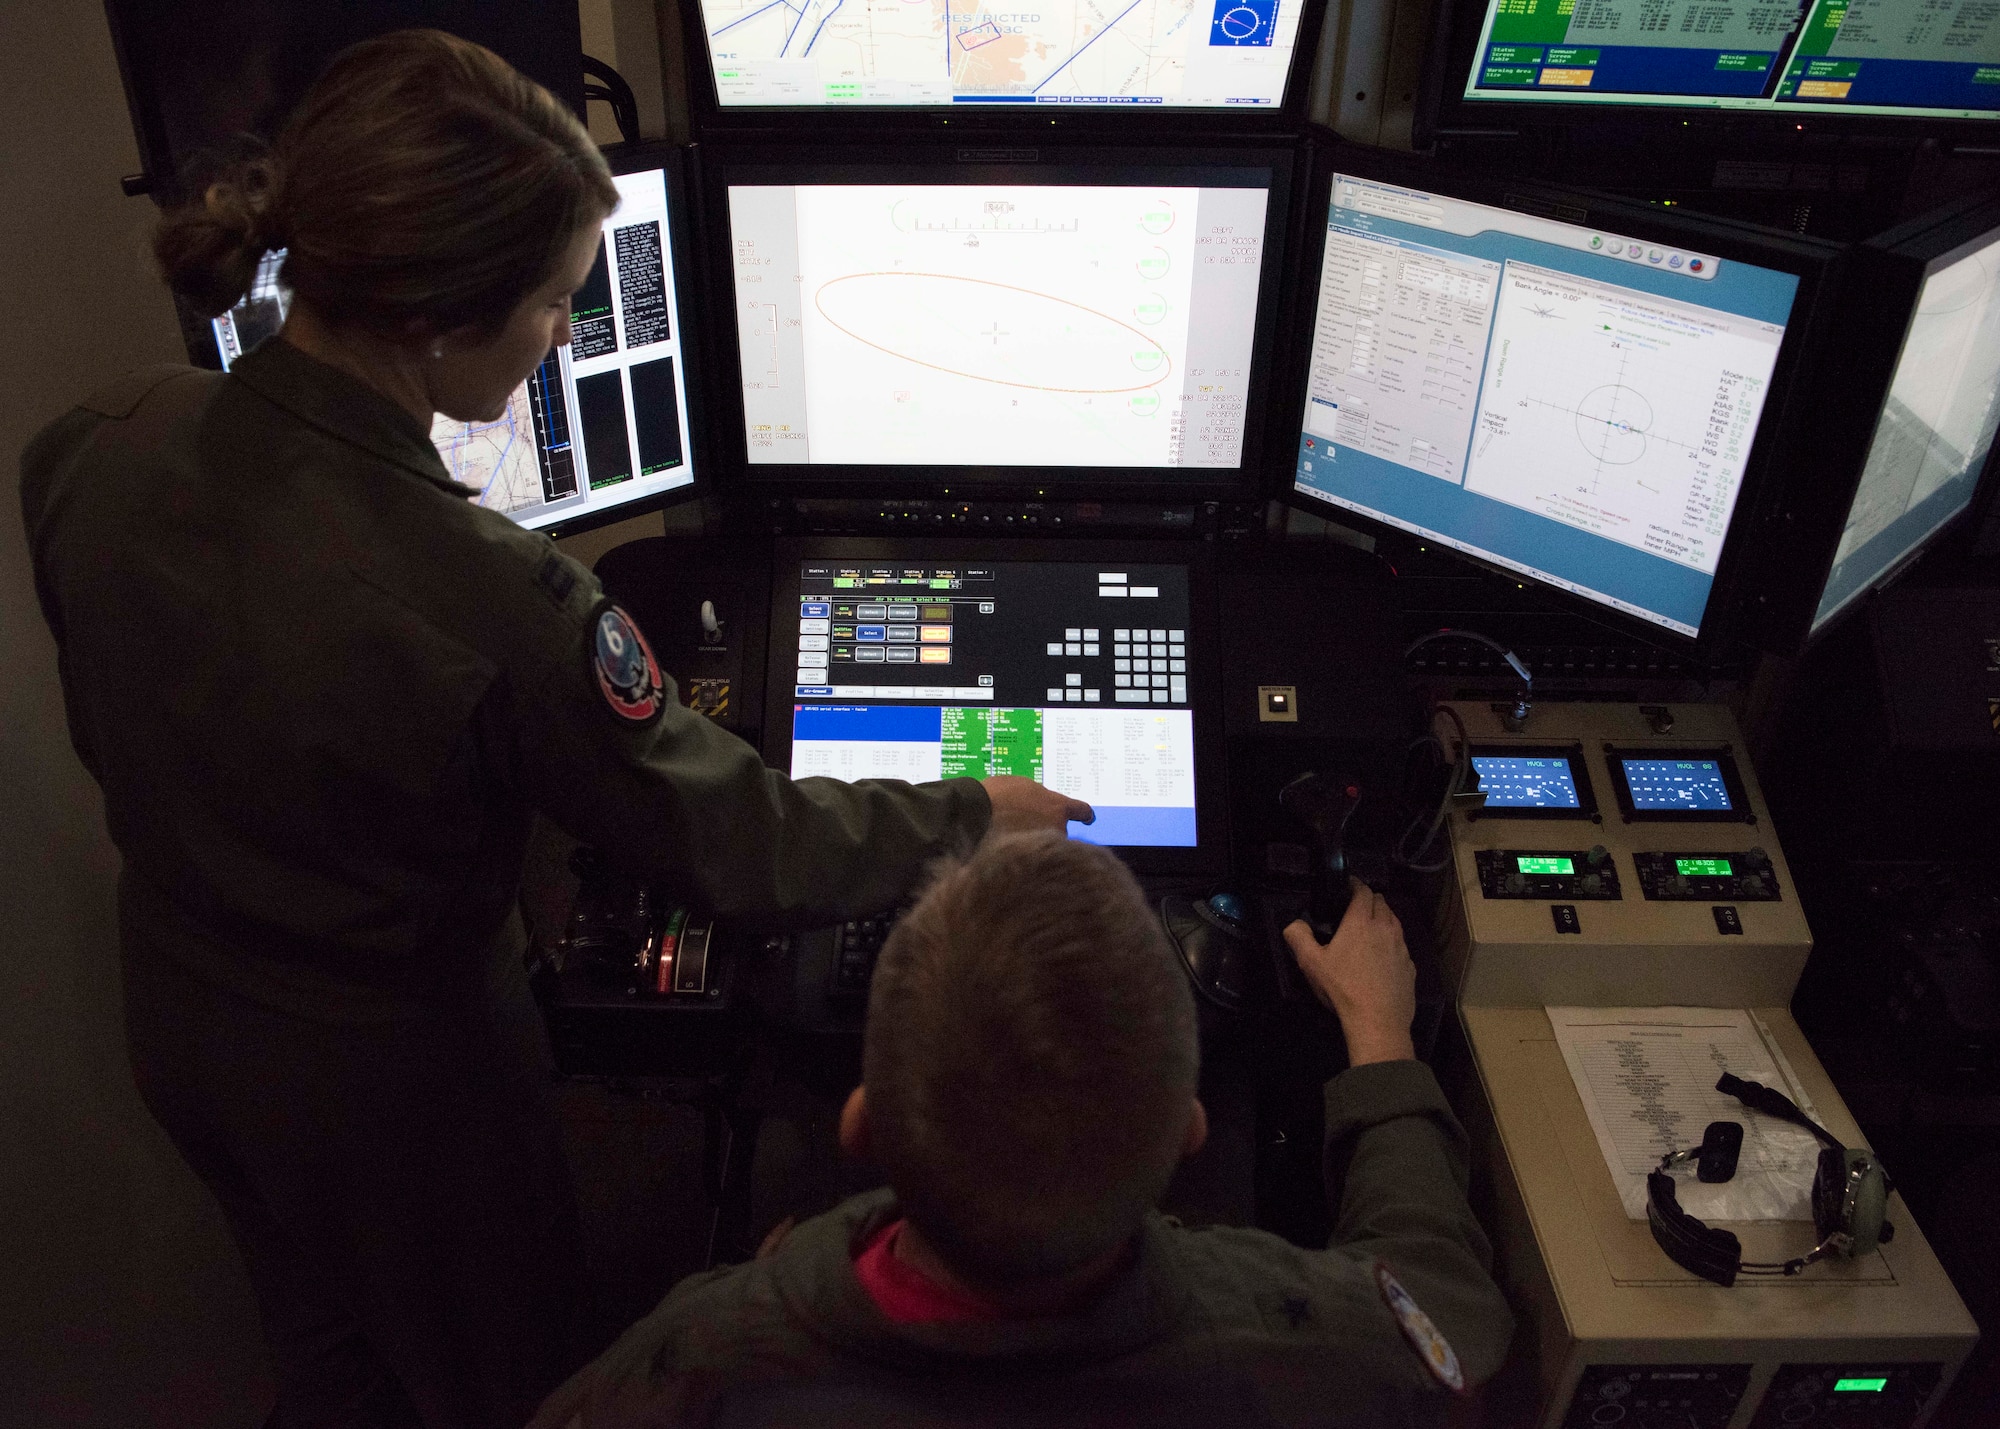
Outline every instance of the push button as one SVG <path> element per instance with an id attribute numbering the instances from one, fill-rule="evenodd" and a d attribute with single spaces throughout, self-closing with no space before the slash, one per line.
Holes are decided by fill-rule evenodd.
<path id="1" fill-rule="evenodd" d="M 1742 935 L 1743 929 L 1737 909 L 1733 906 L 1725 905 L 1713 905 L 1712 911 L 1718 932 L 1724 935 Z"/>
<path id="2" fill-rule="evenodd" d="M 1551 904 L 1551 911 L 1556 933 L 1561 934 L 1581 934 L 1580 921 L 1576 907 L 1568 904 Z"/>

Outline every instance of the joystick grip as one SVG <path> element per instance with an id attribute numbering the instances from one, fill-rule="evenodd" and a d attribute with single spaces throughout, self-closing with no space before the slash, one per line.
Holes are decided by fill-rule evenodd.
<path id="1" fill-rule="evenodd" d="M 1329 939 L 1343 918 L 1352 896 L 1344 844 L 1345 828 L 1361 798 L 1360 788 L 1350 779 L 1307 772 L 1285 786 L 1278 797 L 1282 808 L 1309 828 L 1312 836 L 1311 884 L 1309 898 L 1309 919 L 1317 936 Z"/>

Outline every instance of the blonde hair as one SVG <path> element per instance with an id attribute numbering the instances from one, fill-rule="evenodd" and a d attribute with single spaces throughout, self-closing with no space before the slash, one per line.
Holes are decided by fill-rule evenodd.
<path id="1" fill-rule="evenodd" d="M 392 340 L 421 340 L 465 327 L 490 336 L 549 274 L 577 232 L 613 211 L 619 198 L 607 166 L 576 117 L 556 98 L 485 48 L 436 30 L 404 30 L 356 44 L 331 60 L 268 152 L 235 164 L 209 183 L 200 199 L 163 216 L 153 244 L 166 281 L 204 315 L 218 315 L 243 297 L 265 252 L 286 250 L 280 281 L 327 322 L 356 325 Z"/>
<path id="2" fill-rule="evenodd" d="M 865 1035 L 864 1066 L 870 1142 L 905 1211 L 960 1272 L 997 1287 L 1061 1274 L 1122 1243 L 1163 1192 L 1180 1156 L 1200 1067 L 1195 1012 L 1186 979 L 1132 875 L 1110 851 L 1048 833 L 987 841 L 966 860 L 947 866 L 891 934 L 877 962 Z"/>

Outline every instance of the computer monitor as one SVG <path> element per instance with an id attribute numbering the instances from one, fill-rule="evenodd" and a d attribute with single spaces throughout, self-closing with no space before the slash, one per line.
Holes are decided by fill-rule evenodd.
<path id="1" fill-rule="evenodd" d="M 1071 837 L 1112 846 L 1147 871 L 1213 869 L 1227 863 L 1220 795 L 1218 656 L 1209 620 L 1208 568 L 1186 548 L 1082 543 L 781 542 L 770 647 L 770 689 L 789 697 L 789 712 L 769 721 L 765 757 L 795 777 L 930 779 L 1018 774 L 1093 804 L 1096 823 L 1070 825 Z"/>
<path id="2" fill-rule="evenodd" d="M 1547 121 L 1589 113 L 1714 111 L 1873 124 L 2000 119 L 2000 24 L 1974 0 L 1755 0 L 1729 5 L 1683 0 L 1443 0 L 1433 56 L 1442 129 Z"/>
<path id="3" fill-rule="evenodd" d="M 1061 122 L 1124 113 L 1234 114 L 1299 117 L 1308 83 L 1302 58 L 1314 53 L 1325 0 L 1068 0 L 999 10 L 952 0 L 701 0 L 683 7 L 697 106 L 704 120 L 723 124 L 826 109 L 873 110 L 877 117 L 990 113 L 1029 106 Z"/>
<path id="4" fill-rule="evenodd" d="M 1636 628 L 1691 640 L 1713 633 L 1712 615 L 1743 557 L 1731 544 L 1747 489 L 1759 478 L 1790 377 L 1796 325 L 1834 248 L 1715 221 L 1683 221 L 1584 195 L 1505 189 L 1343 150 L 1332 155 L 1318 271 L 1292 492 L 1551 587 Z"/>
<path id="5" fill-rule="evenodd" d="M 641 513 L 686 492 L 695 480 L 686 379 L 688 343 L 678 296 L 679 247 L 685 242 L 674 221 L 683 208 L 678 154 L 658 149 L 623 155 L 614 165 L 621 206 L 607 221 L 591 275 L 574 299 L 571 345 L 552 350 L 493 422 L 467 422 L 436 415 L 430 435 L 449 473 L 474 493 L 473 500 L 530 528 L 560 535 Z M 224 368 L 282 326 L 290 300 L 279 280 L 285 253 L 266 254 L 243 301 L 211 323 L 216 358 Z"/>
<path id="6" fill-rule="evenodd" d="M 1040 151 L 1041 163 L 862 165 L 810 161 L 717 163 L 717 272 L 727 273 L 737 359 L 738 439 L 748 482 L 800 491 L 927 493 L 1004 485 L 1082 496 L 1141 488 L 1214 496 L 1253 492 L 1262 444 L 1260 371 L 1269 349 L 1290 154 L 1274 151 L 1169 156 Z"/>
<path id="7" fill-rule="evenodd" d="M 1857 249 L 1841 305 L 1843 369 L 1817 387 L 1810 425 L 1820 440 L 1786 485 L 1780 529 L 1789 536 L 1764 597 L 1764 643 L 1787 651 L 1824 633 L 1838 618 L 1932 544 L 1971 504 L 1992 458 L 1996 427 L 2000 427 L 2000 203 L 1988 197 L 1904 225 Z"/>

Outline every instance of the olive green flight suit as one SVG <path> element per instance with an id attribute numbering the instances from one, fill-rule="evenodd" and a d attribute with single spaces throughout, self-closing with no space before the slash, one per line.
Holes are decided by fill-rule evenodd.
<path id="1" fill-rule="evenodd" d="M 893 905 L 932 857 L 983 834 L 991 809 L 976 780 L 922 786 L 785 779 L 735 736 L 684 708 L 647 655 L 636 664 L 595 578 L 541 537 L 472 504 L 447 474 L 422 423 L 346 375 L 271 340 L 223 376 L 164 366 L 132 375 L 50 425 L 23 455 L 22 501 L 39 598 L 56 640 L 73 744 L 103 789 L 110 834 L 123 855 L 120 907 L 134 1070 L 151 1107 L 225 1206 L 248 1262 L 280 1369 L 282 1411 L 301 1423 L 519 1424 L 570 1367 L 580 1278 L 576 1213 L 548 1100 L 547 1046 L 524 985 L 517 887 L 534 814 L 743 925 L 806 927 Z M 627 663 L 605 660 L 607 631 Z"/>
<path id="2" fill-rule="evenodd" d="M 691 1277 L 545 1403 L 528 1429 L 679 1429 L 683 1426 L 816 1426 L 820 1429 L 1067 1429 L 1077 1425 L 1188 1429 L 1295 1426 L 1317 1429 L 1439 1429 L 1452 1420 L 1450 1401 L 1494 1376 L 1507 1356 L 1515 1321 L 1490 1274 L 1491 1246 L 1467 1203 L 1467 1139 L 1428 1066 L 1401 1060 L 1349 1068 L 1325 1085 L 1325 1168 L 1336 1217 L 1329 1246 L 1309 1251 L 1261 1230 L 1231 1227 L 1186 1228 L 1153 1214 L 1140 1226 L 1129 1263 L 1090 1304 L 1059 1315 L 991 1321 L 891 1323 L 855 1276 L 854 1255 L 900 1210 L 890 1189 L 867 1193 L 799 1226 L 770 1254 L 754 1262 Z"/>

